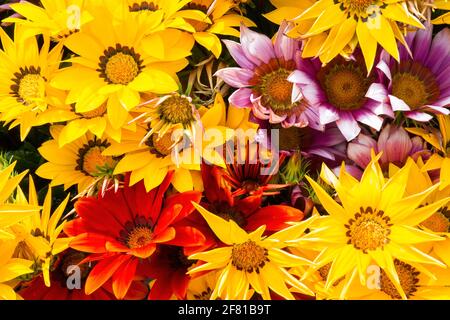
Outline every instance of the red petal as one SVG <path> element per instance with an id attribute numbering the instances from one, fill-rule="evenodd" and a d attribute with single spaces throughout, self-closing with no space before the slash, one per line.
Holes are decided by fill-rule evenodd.
<path id="1" fill-rule="evenodd" d="M 156 244 L 152 243 L 150 244 L 139 248 L 135 248 L 131 249 L 130 254 L 134 255 L 136 257 L 145 259 L 146 258 L 150 257 L 154 252 L 156 248 Z"/>
<path id="2" fill-rule="evenodd" d="M 129 262 L 124 263 L 122 267 L 113 275 L 112 282 L 113 292 L 117 299 L 123 299 L 127 293 L 130 286 L 134 277 L 138 263 L 138 259 L 134 258 L 127 261 Z"/>
<path id="3" fill-rule="evenodd" d="M 236 200 L 235 205 L 236 208 L 241 212 L 247 216 L 248 216 L 253 213 L 258 209 L 260 208 L 262 200 L 262 192 L 259 193 L 259 194 L 246 197 L 246 198 L 240 200 Z"/>
<path id="4" fill-rule="evenodd" d="M 185 192 L 173 195 L 167 198 L 164 204 L 166 208 L 178 204 L 182 205 L 182 209 L 175 221 L 175 222 L 180 220 L 187 216 L 195 210 L 191 202 L 199 203 L 202 196 L 201 192 L 195 191 L 188 191 L 190 192 Z"/>
<path id="5" fill-rule="evenodd" d="M 159 218 L 155 226 L 154 231 L 155 234 L 159 233 L 168 228 L 175 220 L 182 210 L 183 209 L 181 204 L 176 204 L 169 206 L 165 207 L 161 213 Z"/>
<path id="6" fill-rule="evenodd" d="M 105 247 L 106 242 L 114 239 L 106 237 L 102 235 L 91 233 L 84 233 L 77 236 L 70 242 L 69 246 L 79 251 L 94 253 L 103 253 L 107 251 Z"/>
<path id="7" fill-rule="evenodd" d="M 108 258 L 101 261 L 97 263 L 91 271 L 86 281 L 85 287 L 85 291 L 88 295 L 95 291 L 103 285 L 116 271 L 120 267 L 126 262 L 133 257 L 129 255 L 118 254 Z"/>
<path id="8" fill-rule="evenodd" d="M 205 243 L 206 239 L 203 233 L 197 229 L 189 226 L 175 226 L 176 233 L 175 238 L 165 243 L 166 244 L 171 245 L 192 247 L 197 246 L 201 246 Z"/>
<path id="9" fill-rule="evenodd" d="M 164 195 L 168 188 L 172 179 L 174 172 L 173 170 L 168 172 L 168 173 L 163 181 L 160 186 L 152 190 L 152 192 L 156 192 L 156 193 L 152 206 L 151 211 L 151 215 L 150 217 L 153 222 L 155 222 L 158 220 L 160 212 L 161 212 L 162 203 L 164 196 Z"/>
<path id="10" fill-rule="evenodd" d="M 280 205 L 274 205 L 272 206 L 268 206 L 260 209 L 248 218 L 246 228 L 246 230 L 255 230 L 262 225 L 266 225 L 266 230 L 271 231 L 277 231 L 285 228 L 289 226 L 286 222 L 301 221 L 304 217 L 303 212 L 297 209 L 288 206 Z"/>
<path id="11" fill-rule="evenodd" d="M 177 298 L 181 300 L 185 299 L 187 291 L 187 290 L 191 277 L 182 272 L 177 272 L 172 275 L 171 281 L 171 285 L 173 292 Z"/>
<path id="12" fill-rule="evenodd" d="M 165 243 L 175 238 L 176 234 L 176 232 L 174 228 L 172 227 L 170 227 L 166 229 L 159 233 L 154 235 L 153 242 L 156 243 Z"/>

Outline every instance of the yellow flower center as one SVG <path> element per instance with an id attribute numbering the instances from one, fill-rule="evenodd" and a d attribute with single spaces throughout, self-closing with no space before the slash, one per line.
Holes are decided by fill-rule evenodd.
<path id="1" fill-rule="evenodd" d="M 193 106 L 188 98 L 183 96 L 177 95 L 172 95 L 166 99 L 158 105 L 158 112 L 161 118 L 170 123 L 175 124 L 180 123 L 186 125 L 194 121 L 195 119 L 193 113 Z"/>
<path id="2" fill-rule="evenodd" d="M 128 235 L 128 238 L 127 243 L 128 247 L 132 249 L 135 248 L 139 248 L 147 245 L 152 242 L 153 238 L 153 233 L 151 229 L 145 226 L 137 226 L 139 227 L 135 227 Z"/>
<path id="3" fill-rule="evenodd" d="M 441 212 L 447 212 L 447 208 L 443 208 L 438 212 L 436 212 L 426 220 L 420 224 L 422 226 L 434 232 L 449 232 L 450 228 L 450 222 L 446 215 Z"/>
<path id="4" fill-rule="evenodd" d="M 136 2 L 129 6 L 129 12 L 151 11 L 153 12 L 159 10 L 159 6 L 158 5 L 153 3 L 154 2 L 141 1 L 143 2 L 137 3 Z"/>
<path id="5" fill-rule="evenodd" d="M 409 298 L 417 291 L 419 280 L 418 276 L 420 275 L 420 272 L 410 265 L 398 260 L 394 261 L 395 268 L 400 280 L 400 284 L 407 298 Z M 388 277 L 385 271 L 382 269 L 380 276 L 380 289 L 394 299 L 401 299 L 401 296 L 390 279 Z"/>
<path id="6" fill-rule="evenodd" d="M 109 80 L 115 84 L 123 84 L 125 85 L 132 81 L 138 74 L 138 66 L 136 62 L 132 56 L 122 53 L 118 53 L 110 58 L 107 63 L 105 72 Z"/>
<path id="7" fill-rule="evenodd" d="M 119 84 L 126 85 L 135 79 L 142 69 L 142 61 L 139 54 L 135 53 L 134 49 L 116 43 L 116 48 L 110 47 L 104 51 L 104 55 L 100 57 L 99 67 L 100 77 L 104 78 L 109 84 Z"/>
<path id="8" fill-rule="evenodd" d="M 427 68 L 423 66 L 418 62 L 406 61 L 395 67 L 392 83 L 392 94 L 401 99 L 413 110 L 428 104 L 431 104 L 439 98 L 440 94 L 440 88 L 433 73 Z"/>
<path id="9" fill-rule="evenodd" d="M 264 105 L 268 105 L 274 112 L 281 112 L 289 110 L 295 105 L 292 102 L 292 95 L 293 83 L 289 82 L 287 79 L 291 73 L 290 71 L 283 69 L 279 69 L 263 76 L 261 80 L 261 85 L 257 90 L 261 92 L 262 97 L 262 101 Z"/>
<path id="10" fill-rule="evenodd" d="M 147 144 L 151 147 L 152 151 L 156 151 L 156 154 L 162 156 L 160 157 L 164 157 L 171 154 L 172 149 L 175 144 L 173 140 L 172 139 L 172 134 L 169 132 L 160 137 L 156 134 L 153 134 L 150 138 Z"/>
<path id="11" fill-rule="evenodd" d="M 26 74 L 20 82 L 18 93 L 21 98 L 29 105 L 37 100 L 42 100 L 45 95 L 45 80 L 38 74 Z"/>
<path id="12" fill-rule="evenodd" d="M 341 110 L 356 110 L 360 108 L 364 105 L 366 99 L 365 96 L 370 85 L 370 83 L 363 70 L 354 61 L 348 61 L 350 62 L 339 63 L 330 68 L 325 68 L 320 71 L 319 78 L 329 101 L 332 105 Z"/>
<path id="13" fill-rule="evenodd" d="M 78 152 L 78 157 L 76 169 L 77 170 L 81 171 L 87 175 L 94 177 L 111 174 L 117 162 L 113 157 L 109 156 L 103 156 L 102 153 L 108 145 L 108 143 L 97 140 L 91 140 L 81 148 Z"/>
<path id="14" fill-rule="evenodd" d="M 348 230 L 346 234 L 348 238 L 348 244 L 352 244 L 355 248 L 360 250 L 365 253 L 370 250 L 382 249 L 389 241 L 390 228 L 392 225 L 388 216 L 384 216 L 384 212 L 369 207 L 365 209 L 363 207 L 345 226 Z"/>
<path id="15" fill-rule="evenodd" d="M 340 5 L 341 10 L 348 14 L 348 17 L 353 17 L 353 16 L 365 18 L 374 14 L 375 13 L 380 12 L 380 9 L 384 8 L 386 4 L 379 0 L 337 0 Z"/>
<path id="16" fill-rule="evenodd" d="M 241 244 L 235 244 L 233 247 L 231 256 L 232 260 L 232 265 L 238 270 L 247 272 L 251 273 L 254 271 L 258 274 L 260 268 L 264 267 L 265 263 L 269 261 L 268 256 L 268 250 L 256 244 L 254 241 L 249 240 Z"/>

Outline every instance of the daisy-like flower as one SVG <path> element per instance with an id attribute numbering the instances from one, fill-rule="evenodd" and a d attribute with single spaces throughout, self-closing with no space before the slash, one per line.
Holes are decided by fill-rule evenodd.
<path id="1" fill-rule="evenodd" d="M 266 238 L 262 236 L 265 230 L 264 225 L 249 234 L 242 229 L 232 220 L 227 221 L 209 212 L 201 206 L 194 204 L 215 234 L 224 244 L 224 246 L 213 250 L 192 255 L 188 258 L 207 262 L 192 269 L 188 273 L 193 274 L 203 271 L 220 272 L 217 281 L 209 299 L 217 298 L 234 300 L 248 297 L 249 290 L 253 289 L 265 299 L 270 299 L 270 293 L 269 289 L 286 299 L 294 299 L 287 285 L 297 289 L 301 292 L 312 295 L 312 291 L 300 281 L 289 273 L 286 268 L 310 264 L 310 261 L 302 257 L 293 255 L 283 250 L 287 246 L 286 241 L 302 235 L 306 229 L 311 225 L 312 219 L 302 222 L 278 232 Z"/>
<path id="2" fill-rule="evenodd" d="M 145 42 L 143 26 L 135 21 L 115 21 L 112 13 L 105 7 L 100 6 L 96 8 L 94 16 L 96 18 L 85 26 L 82 31 L 74 34 L 64 42 L 65 46 L 79 56 L 70 59 L 72 65 L 61 70 L 51 82 L 52 86 L 69 92 L 66 102 L 68 104 L 75 104 L 74 108 L 77 113 L 86 113 L 97 109 L 106 103 L 108 119 L 114 129 L 120 128 L 127 122 L 129 111 L 136 107 L 141 101 L 140 93 L 166 94 L 178 89 L 175 73 L 185 67 L 184 59 L 164 64 L 157 64 L 167 61 L 160 57 L 159 52 L 161 42 L 156 42 L 157 52 L 153 55 L 148 53 L 150 46 L 158 40 L 151 39 Z M 170 45 L 161 38 L 163 48 Z"/>
<path id="3" fill-rule="evenodd" d="M 6 23 L 13 23 L 26 27 L 28 31 L 28 35 L 44 34 L 50 36 L 53 41 L 63 41 L 81 29 L 81 27 L 93 19 L 87 8 L 88 0 L 47 0 L 34 4 L 29 1 L 21 1 L 17 3 L 10 4 L 9 7 L 17 13 L 21 18 L 12 16 L 2 21 Z"/>
<path id="4" fill-rule="evenodd" d="M 136 132 L 129 131 L 125 132 L 121 143 L 112 142 L 111 146 L 104 151 L 103 155 L 116 156 L 125 154 L 115 169 L 114 174 L 131 172 L 130 181 L 131 185 L 143 180 L 148 191 L 159 185 L 169 170 L 175 171 L 172 183 L 179 192 L 188 191 L 194 189 L 201 189 L 200 165 L 203 157 L 212 163 L 224 166 L 223 159 L 209 149 L 204 152 L 206 148 L 222 145 L 231 134 L 227 133 L 232 129 L 244 128 L 255 131 L 254 127 L 248 121 L 248 114 L 239 111 L 234 108 L 230 108 L 227 116 L 227 109 L 222 97 L 217 94 L 214 105 L 210 108 L 201 108 L 198 112 L 187 97 L 174 94 L 148 112 L 152 120 L 152 113 L 155 117 L 153 121 L 161 129 L 156 132 L 149 126 L 138 126 Z M 197 118 L 201 112 L 200 121 L 193 126 L 198 134 L 195 140 L 186 139 L 188 144 L 180 150 L 178 146 L 180 141 L 176 132 L 170 131 L 166 132 L 168 128 L 177 129 L 183 128 L 183 123 L 193 125 L 193 119 Z M 216 141 L 211 141 L 204 135 L 210 130 L 218 134 Z"/>
<path id="5" fill-rule="evenodd" d="M 300 59 L 299 66 L 288 79 L 298 85 L 308 103 L 318 111 L 319 122 L 323 125 L 335 122 L 341 132 L 348 141 L 352 140 L 360 133 L 361 129 L 358 122 L 365 124 L 379 131 L 384 120 L 379 115 L 384 114 L 393 115 L 392 111 L 381 102 L 376 100 L 378 96 L 374 95 L 374 89 L 379 87 L 374 83 L 374 77 L 373 73 L 367 76 L 360 53 L 356 51 L 353 57 L 349 59 L 337 57 L 323 68 L 319 59 Z"/>
<path id="6" fill-rule="evenodd" d="M 2 58 L 0 62 L 0 120 L 10 124 L 10 129 L 20 125 L 20 138 L 24 141 L 32 126 L 45 124 L 49 120 L 38 116 L 45 111 L 50 106 L 59 106 L 64 105 L 64 93 L 54 89 L 49 84 L 58 69 L 62 54 L 62 45 L 57 45 L 50 51 L 49 46 L 49 39 L 45 38 L 44 43 L 40 49 L 36 37 L 25 37 L 27 31 L 21 26 L 16 26 L 14 30 L 14 41 L 0 28 L 0 36 L 3 48 L 0 52 Z"/>
<path id="7" fill-rule="evenodd" d="M 450 116 L 438 115 L 438 119 L 440 130 L 434 130 L 432 131 L 426 128 L 408 128 L 407 130 L 412 133 L 420 136 L 434 147 L 439 153 L 433 153 L 429 159 L 426 162 L 422 170 L 429 171 L 439 169 L 440 171 L 440 190 L 450 186 Z"/>
<path id="8" fill-rule="evenodd" d="M 399 275 L 395 268 L 394 257 L 406 263 L 417 265 L 423 264 L 445 267 L 443 263 L 417 248 L 417 245 L 433 241 L 441 241 L 442 238 L 434 234 L 420 230 L 417 226 L 440 208 L 448 199 L 444 199 L 426 206 L 419 207 L 423 202 L 439 185 L 436 185 L 421 192 L 410 195 L 405 192 L 410 166 L 404 166 L 392 178 L 385 180 L 378 162 L 380 156 L 376 156 L 367 167 L 360 181 L 349 175 L 343 166 L 338 179 L 325 165 L 321 176 L 328 180 L 336 191 L 341 203 L 337 203 L 318 183 L 308 177 L 307 178 L 324 209 L 329 214 L 319 218 L 315 227 L 301 239 L 295 242 L 299 245 L 307 245 L 320 253 L 315 260 L 314 270 L 331 263 L 324 289 L 330 289 L 336 281 L 345 275 L 345 284 L 339 294 L 339 298 L 345 298 L 349 290 L 349 285 L 354 279 L 359 280 L 362 285 L 368 285 L 368 267 L 374 265 L 382 268 L 402 299 L 407 299 L 407 293 L 402 287 Z"/>
<path id="9" fill-rule="evenodd" d="M 59 254 L 53 266 L 50 274 L 52 282 L 50 287 L 46 286 L 43 276 L 38 276 L 29 282 L 23 283 L 19 293 L 22 298 L 26 300 L 115 300 L 111 281 L 107 281 L 104 285 L 88 296 L 84 290 L 73 288 L 69 288 L 67 284 L 68 277 L 73 275 L 74 266 L 80 267 L 80 282 L 81 288 L 83 288 L 87 277 L 91 268 L 88 264 L 77 265 L 86 257 L 86 254 L 72 249 L 69 249 Z M 124 299 L 127 300 L 143 300 L 148 294 L 148 289 L 146 285 L 140 281 L 133 281 Z"/>
<path id="10" fill-rule="evenodd" d="M 213 53 L 216 58 L 219 58 L 222 52 L 222 45 L 218 36 L 218 35 L 239 37 L 239 31 L 234 28 L 242 24 L 251 27 L 256 26 L 252 21 L 245 17 L 234 13 L 231 10 L 234 6 L 233 2 L 229 0 L 192 0 L 183 7 L 183 10 L 178 13 L 178 15 L 185 18 L 187 22 L 191 24 L 195 31 L 193 35 L 197 43 Z M 201 12 L 206 15 L 206 18 L 202 20 L 197 19 L 193 20 L 190 16 L 193 10 Z"/>
<path id="11" fill-rule="evenodd" d="M 450 94 L 449 81 L 447 77 L 450 63 L 450 30 L 445 28 L 433 37 L 432 34 L 433 28 L 428 24 L 426 29 L 410 33 L 406 38 L 406 42 L 412 53 L 412 57 L 405 46 L 400 46 L 400 62 L 394 61 L 385 51 L 381 55 L 381 60 L 377 66 L 380 76 L 380 83 L 374 89 L 374 96 L 378 101 L 389 103 L 394 111 L 401 111 L 408 118 L 426 123 L 432 119 L 432 114 L 449 114 Z"/>
<path id="12" fill-rule="evenodd" d="M 44 282 L 47 287 L 50 287 L 50 270 L 53 261 L 58 254 L 68 248 L 68 244 L 71 239 L 66 237 L 59 237 L 66 222 L 66 221 L 60 221 L 69 200 L 69 195 L 61 202 L 53 213 L 51 212 L 52 200 L 52 195 L 51 188 L 49 188 L 42 206 L 42 209 L 31 216 L 9 227 L 10 232 L 14 235 L 14 239 L 10 240 L 15 246 L 15 250 L 14 257 L 30 260 L 34 262 L 33 269 L 36 271 L 42 271 Z M 29 182 L 28 200 L 19 188 L 16 198 L 17 203 L 39 207 L 38 197 L 32 177 L 30 175 Z"/>
<path id="13" fill-rule="evenodd" d="M 114 157 L 101 155 L 102 153 L 111 143 L 107 140 L 98 138 L 89 133 L 62 147 L 59 147 L 59 137 L 63 126 L 53 126 L 49 129 L 53 139 L 45 142 L 38 150 L 43 157 L 48 161 L 42 165 L 36 170 L 36 174 L 43 178 L 52 180 L 50 186 L 64 185 L 65 190 L 74 185 L 78 185 L 78 192 L 82 193 L 86 191 L 95 191 L 99 182 L 108 183 L 112 177 L 117 161 Z"/>
<path id="14" fill-rule="evenodd" d="M 314 43 L 315 54 L 312 56 L 320 56 L 320 60 L 324 63 L 328 63 L 344 50 L 346 46 L 351 45 L 354 49 L 359 42 L 364 57 L 367 69 L 369 73 L 374 64 L 378 43 L 398 61 L 399 55 L 396 39 L 404 43 L 404 38 L 400 24 L 410 25 L 417 28 L 423 28 L 421 22 L 408 11 L 402 0 L 318 0 L 293 20 L 302 28 L 303 21 L 315 20 L 312 26 L 300 37 L 305 38 L 316 36 L 318 40 Z M 297 34 L 303 30 L 292 29 L 293 34 Z"/>
<path id="15" fill-rule="evenodd" d="M 143 182 L 130 187 L 126 181 L 124 186 L 117 191 L 109 190 L 102 196 L 81 198 L 76 202 L 75 207 L 78 217 L 67 224 L 64 230 L 68 235 L 76 237 L 69 245 L 76 250 L 91 253 L 83 262 L 98 261 L 86 280 L 85 290 L 87 295 L 95 291 L 111 278 L 114 294 L 118 299 L 122 299 L 127 292 L 136 273 L 136 269 L 142 260 L 151 257 L 160 244 L 180 246 L 200 246 L 205 240 L 204 236 L 196 229 L 177 225 L 178 221 L 189 215 L 194 209 L 191 202 L 198 202 L 202 195 L 198 192 L 181 193 L 163 199 L 174 173 L 169 173 L 159 187 L 146 192 Z"/>
<path id="16" fill-rule="evenodd" d="M 316 114 L 306 102 L 302 99 L 302 95 L 289 77 L 297 67 L 296 58 L 300 51 L 300 42 L 286 37 L 285 32 L 289 27 L 286 22 L 280 26 L 274 43 L 266 36 L 253 31 L 242 25 L 241 30 L 241 44 L 231 41 L 224 41 L 231 54 L 240 67 L 236 68 L 225 68 L 216 72 L 217 76 L 221 78 L 232 87 L 239 88 L 229 97 L 230 103 L 240 107 L 251 107 L 255 117 L 263 120 L 267 120 L 271 123 L 280 123 L 285 127 L 296 126 L 301 127 L 310 126 L 321 130 Z"/>
<path id="17" fill-rule="evenodd" d="M 231 187 L 233 197 L 249 194 L 248 195 L 258 194 L 269 195 L 279 194 L 279 189 L 289 186 L 285 184 L 277 184 L 271 183 L 272 178 L 277 174 L 280 167 L 286 158 L 286 154 L 282 153 L 278 155 L 273 154 L 259 145 L 255 146 L 248 142 L 245 146 L 237 146 L 233 149 L 227 147 L 226 152 L 226 168 L 224 172 L 223 179 L 228 182 Z"/>

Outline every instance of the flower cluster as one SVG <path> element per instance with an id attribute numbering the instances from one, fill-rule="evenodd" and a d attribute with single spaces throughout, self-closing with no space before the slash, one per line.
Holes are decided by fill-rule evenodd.
<path id="1" fill-rule="evenodd" d="M 244 0 L 66 0 L 20 1 L 1 4 L 0 51 L 0 299 L 129 299 L 176 300 L 239 299 L 450 299 L 450 53 L 449 4 L 447 0 Z"/>

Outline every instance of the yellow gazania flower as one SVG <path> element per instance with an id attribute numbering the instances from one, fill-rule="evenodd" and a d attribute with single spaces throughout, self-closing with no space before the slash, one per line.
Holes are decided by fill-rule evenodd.
<path id="1" fill-rule="evenodd" d="M 425 269 L 419 265 L 411 262 L 408 263 L 395 259 L 394 266 L 400 280 L 401 286 L 406 295 L 409 300 L 446 300 L 450 299 L 450 270 L 432 266 Z M 401 299 L 400 294 L 384 270 L 375 267 L 370 270 L 370 274 L 373 278 L 370 286 L 363 286 L 356 280 L 353 281 L 348 291 L 348 298 L 352 300 L 396 300 Z M 334 299 L 338 297 L 328 296 L 327 299 Z"/>
<path id="2" fill-rule="evenodd" d="M 38 149 L 40 153 L 48 162 L 43 164 L 36 170 L 36 174 L 43 178 L 52 180 L 49 186 L 64 185 L 65 190 L 73 185 L 77 185 L 79 193 L 95 191 L 101 181 L 105 186 L 109 182 L 117 162 L 113 157 L 101 155 L 102 153 L 110 144 L 108 140 L 98 138 L 89 133 L 86 134 L 74 141 L 60 148 L 58 141 L 63 127 L 58 125 L 50 127 L 50 132 L 53 139 L 46 142 Z"/>
<path id="3" fill-rule="evenodd" d="M 42 6 L 38 6 L 29 2 L 23 2 L 10 4 L 10 8 L 25 18 L 7 18 L 2 21 L 6 22 L 12 22 L 26 27 L 28 36 L 43 34 L 50 36 L 53 41 L 63 41 L 80 30 L 83 25 L 92 20 L 92 17 L 86 8 L 87 0 L 41 0 Z"/>
<path id="4" fill-rule="evenodd" d="M 408 11 L 401 0 L 317 0 L 312 5 L 305 9 L 300 5 L 302 13 L 293 19 L 296 25 L 288 34 L 293 37 L 311 38 L 307 45 L 306 53 L 303 53 L 304 57 L 313 57 L 320 56 L 321 61 L 325 64 L 329 62 L 340 53 L 349 54 L 344 49 L 349 46 L 354 49 L 358 42 L 363 52 L 368 72 L 373 68 L 378 43 L 397 60 L 399 60 L 399 52 L 396 39 L 406 45 L 404 37 L 400 28 L 400 24 L 411 25 L 418 28 L 423 28 L 421 22 Z M 275 2 L 289 6 L 296 7 L 291 0 Z M 308 26 L 313 21 L 309 29 L 305 31 L 304 21 Z"/>
<path id="5" fill-rule="evenodd" d="M 100 6 L 93 9 L 94 20 L 85 25 L 81 31 L 74 34 L 65 41 L 64 45 L 79 56 L 71 59 L 72 65 L 61 70 L 50 83 L 55 87 L 69 92 L 66 100 L 66 104 L 75 104 L 75 112 L 80 113 L 86 113 L 98 109 L 102 104 L 106 103 L 108 119 L 114 129 L 119 129 L 126 123 L 130 111 L 138 105 L 141 101 L 140 93 L 149 93 L 162 94 L 175 91 L 178 87 L 175 74 L 186 66 L 185 59 L 168 63 L 159 57 L 161 48 L 169 46 L 173 40 L 160 37 L 162 43 L 154 41 L 144 41 L 145 29 L 133 20 L 125 21 L 114 21 L 114 16 L 106 7 Z M 155 55 L 149 55 L 154 42 L 156 50 Z"/>
<path id="6" fill-rule="evenodd" d="M 161 29 L 172 28 L 183 30 L 190 32 L 195 32 L 194 27 L 186 20 L 189 19 L 195 21 L 204 21 L 211 22 L 204 12 L 196 10 L 183 10 L 191 0 L 155 0 L 151 1 L 135 0 L 125 0 L 125 9 L 132 14 L 138 15 L 140 16 L 139 20 L 142 21 L 148 25 L 147 30 L 157 31 Z"/>
<path id="7" fill-rule="evenodd" d="M 15 166 L 15 161 L 14 163 L 5 168 L 0 168 L 0 240 L 5 239 L 14 239 L 15 235 L 10 232 L 9 227 L 16 224 L 22 220 L 25 219 L 39 211 L 39 207 L 35 205 L 16 203 L 14 199 L 16 194 L 16 191 L 20 182 L 27 173 L 26 171 L 17 175 L 11 176 Z"/>
<path id="8" fill-rule="evenodd" d="M 195 30 L 193 36 L 198 43 L 213 53 L 216 58 L 220 57 L 222 50 L 222 45 L 220 40 L 217 35 L 232 36 L 239 37 L 240 32 L 234 28 L 237 27 L 242 23 L 249 27 L 256 26 L 252 21 L 245 17 L 234 13 L 230 13 L 235 4 L 230 0 L 192 0 L 183 8 L 187 10 L 179 11 L 178 15 L 184 18 L 192 25 Z M 200 11 L 206 15 L 208 19 L 201 21 L 197 19 L 192 19 L 190 16 L 193 10 L 197 10 Z"/>
<path id="9" fill-rule="evenodd" d="M 443 263 L 419 250 L 415 245 L 433 241 L 442 241 L 441 237 L 431 233 L 423 231 L 416 227 L 440 208 L 448 199 L 441 200 L 427 206 L 418 207 L 438 187 L 437 185 L 416 194 L 405 196 L 406 184 L 411 165 L 406 165 L 391 178 L 386 181 L 378 162 L 380 155 L 374 157 L 365 170 L 360 182 L 346 172 L 344 164 L 341 169 L 339 179 L 324 164 L 322 174 L 336 190 L 340 203 L 337 202 L 316 182 L 307 176 L 309 182 L 328 215 L 319 218 L 316 226 L 311 228 L 311 232 L 295 243 L 299 245 L 307 245 L 311 248 L 320 252 L 315 261 L 314 271 L 332 262 L 324 289 L 329 289 L 339 279 L 345 275 L 345 284 L 339 294 L 340 298 L 345 298 L 349 290 L 349 286 L 354 278 L 359 279 L 362 285 L 366 285 L 368 267 L 372 265 L 378 266 L 384 270 L 402 298 L 408 297 L 401 286 L 399 276 L 394 266 L 394 257 L 408 263 L 435 265 L 445 267 Z"/>
<path id="10" fill-rule="evenodd" d="M 44 37 L 44 43 L 39 51 L 39 49 L 36 37 L 25 37 L 26 31 L 24 27 L 16 26 L 14 30 L 14 42 L 0 27 L 0 36 L 3 48 L 0 52 L 0 121 L 11 123 L 10 128 L 20 125 L 20 136 L 23 141 L 33 126 L 45 123 L 45 119 L 38 120 L 39 114 L 45 111 L 50 106 L 56 106 L 63 105 L 64 94 L 55 89 L 51 88 L 49 84 L 58 68 L 62 54 L 62 46 L 58 45 L 49 52 L 49 39 Z"/>
<path id="11" fill-rule="evenodd" d="M 66 221 L 59 223 L 69 199 L 70 194 L 59 205 L 55 211 L 51 215 L 52 195 L 51 188 L 49 188 L 41 210 L 32 215 L 9 228 L 15 239 L 9 240 L 15 244 L 14 257 L 30 260 L 35 262 L 35 267 L 42 271 L 46 286 L 50 287 L 50 269 L 52 261 L 57 254 L 67 249 L 69 243 L 72 238 L 58 238 L 63 229 Z M 37 194 L 32 176 L 29 176 L 29 187 L 28 200 L 19 188 L 17 199 L 17 203 L 28 204 L 35 206 L 39 206 Z"/>
<path id="12" fill-rule="evenodd" d="M 131 172 L 130 181 L 131 186 L 143 179 L 147 190 L 151 190 L 162 182 L 168 171 L 175 170 L 172 183 L 179 192 L 188 191 L 193 189 L 202 190 L 200 171 L 201 156 L 205 158 L 211 163 L 223 166 L 223 158 L 215 152 L 213 148 L 221 145 L 232 136 L 232 130 L 241 127 L 255 128 L 248 121 L 248 113 L 230 107 L 228 117 L 226 113 L 226 106 L 221 96 L 218 95 L 214 104 L 210 109 L 200 108 L 201 117 L 199 122 L 193 124 L 197 133 L 194 140 L 190 141 L 189 146 L 178 153 L 174 149 L 177 144 L 172 139 L 172 130 L 178 129 L 182 119 L 178 118 L 171 122 L 164 123 L 171 128 L 163 131 L 162 135 L 153 132 L 151 127 L 138 126 L 136 132 L 127 131 L 124 135 L 121 143 L 113 142 L 102 154 L 109 156 L 117 156 L 125 154 L 116 167 L 114 174 Z M 177 109 L 182 105 L 179 103 L 171 105 L 166 103 L 162 115 L 157 121 L 167 121 L 167 115 L 180 115 L 184 118 L 191 117 L 193 110 L 191 104 L 186 100 L 183 105 L 186 109 Z M 214 131 L 218 136 L 207 137 L 201 133 Z M 174 101 L 178 103 L 180 99 L 185 99 L 178 95 Z M 156 114 L 154 109 L 149 112 Z"/>
<path id="13" fill-rule="evenodd" d="M 423 171 L 428 171 L 440 169 L 440 190 L 450 186 L 450 116 L 446 115 L 438 115 L 437 118 L 438 118 L 440 130 L 431 131 L 423 128 L 407 128 L 406 130 L 416 135 L 418 135 L 433 146 L 440 153 L 435 153 L 430 157 L 422 168 Z"/>
<path id="14" fill-rule="evenodd" d="M 249 234 L 243 230 L 232 220 L 227 221 L 209 212 L 197 204 L 193 204 L 205 219 L 211 229 L 225 246 L 208 251 L 191 255 L 188 259 L 197 259 L 206 263 L 189 270 L 189 274 L 205 271 L 221 272 L 210 298 L 214 299 L 219 298 L 224 299 L 241 300 L 248 296 L 248 291 L 252 288 L 266 300 L 270 299 L 269 289 L 286 299 L 294 299 L 287 285 L 292 287 L 305 294 L 313 295 L 312 291 L 304 284 L 288 272 L 286 268 L 311 264 L 309 260 L 289 253 L 283 249 L 287 246 L 286 241 L 301 236 L 310 225 L 313 219 L 302 222 L 278 232 L 266 238 L 262 236 L 265 230 L 265 224 Z"/>
<path id="15" fill-rule="evenodd" d="M 21 299 L 19 295 L 14 291 L 14 282 L 10 283 L 16 278 L 33 272 L 34 271 L 30 268 L 33 262 L 28 260 L 16 258 L 12 258 L 15 250 L 15 246 L 9 241 L 0 241 L 0 300 L 16 300 Z"/>

